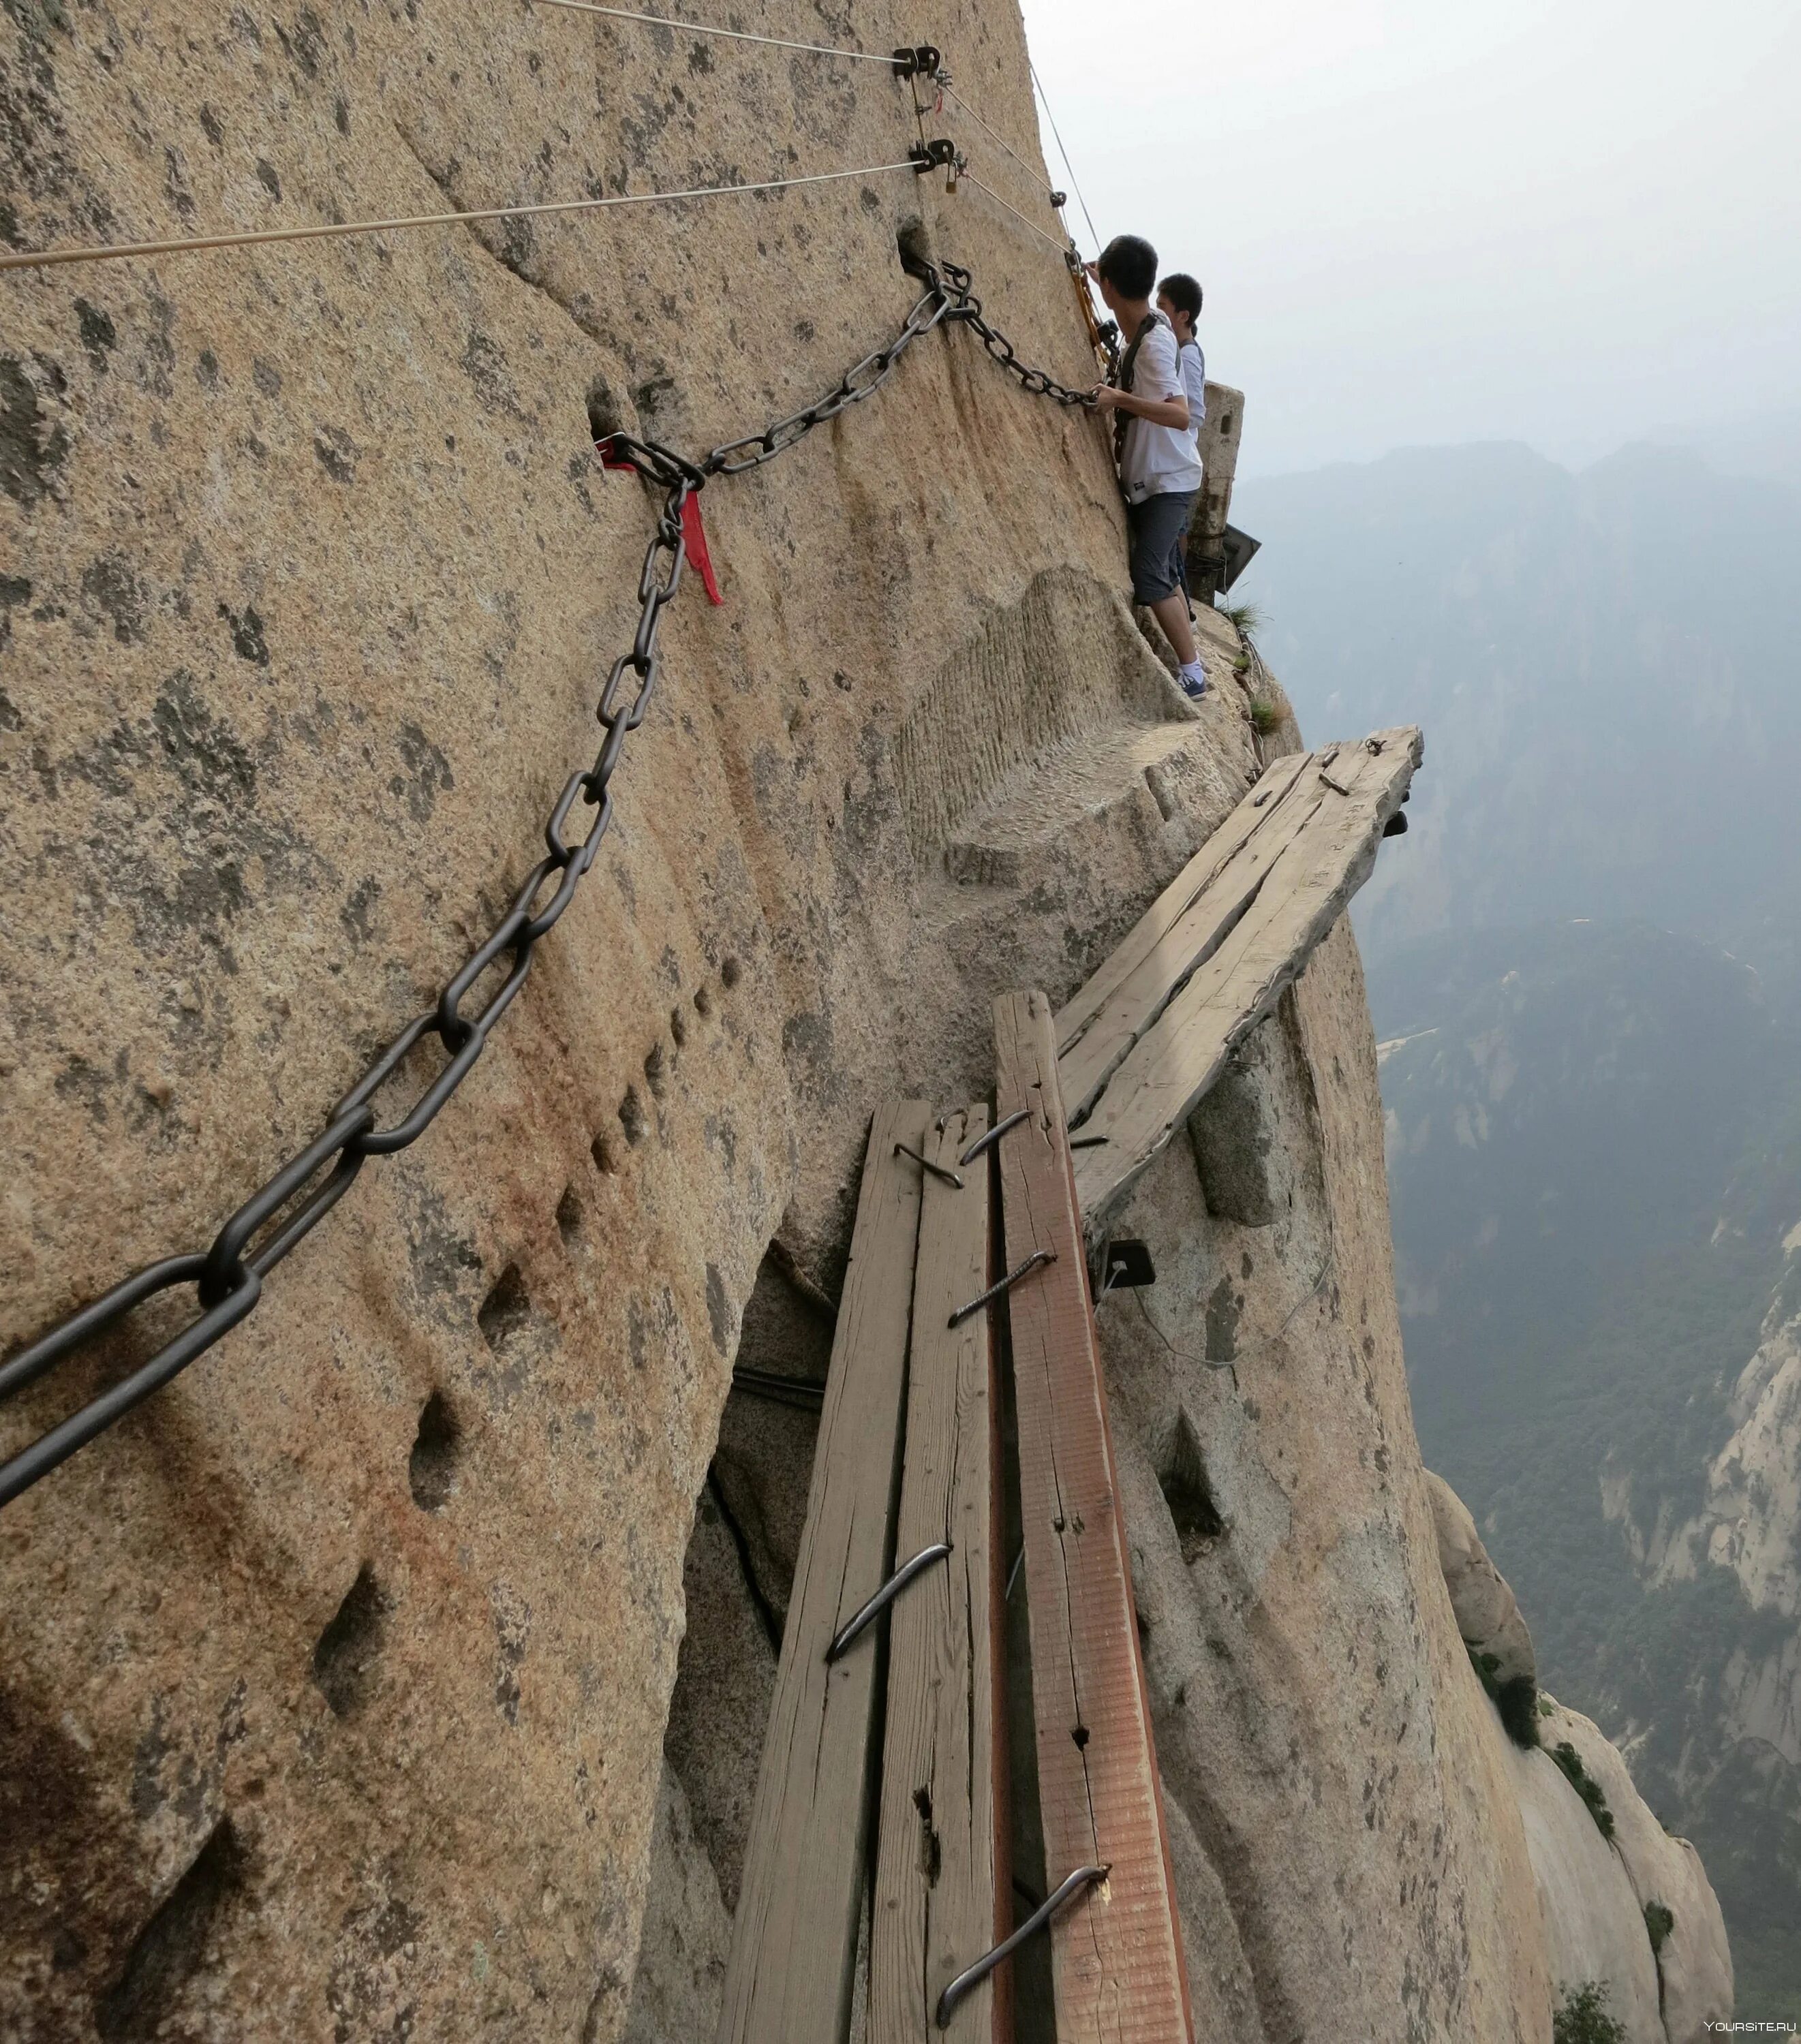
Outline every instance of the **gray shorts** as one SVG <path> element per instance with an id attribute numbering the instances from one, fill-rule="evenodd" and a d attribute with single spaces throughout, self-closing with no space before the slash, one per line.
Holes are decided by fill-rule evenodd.
<path id="1" fill-rule="evenodd" d="M 1183 537 L 1199 492 L 1156 494 L 1126 506 L 1129 529 L 1129 559 L 1134 601 L 1146 605 L 1156 603 L 1185 586 L 1182 559 Z"/>

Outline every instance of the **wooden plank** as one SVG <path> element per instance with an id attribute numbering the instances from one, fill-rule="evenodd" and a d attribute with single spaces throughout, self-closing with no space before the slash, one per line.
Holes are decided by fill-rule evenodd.
<path id="1" fill-rule="evenodd" d="M 907 1343 L 922 1202 L 920 1166 L 895 1151 L 898 1142 L 920 1149 L 931 1124 L 922 1103 L 880 1107 L 873 1120 L 821 1420 L 809 1499 L 754 1804 L 718 2037 L 722 2044 L 841 2044 L 848 2031 L 864 1877 L 881 1627 L 873 1627 L 831 1667 L 823 1659 L 829 1641 L 885 1579 L 891 1564 Z"/>
<path id="2" fill-rule="evenodd" d="M 1077 1151 L 1076 1172 L 1079 1197 L 1090 1235 L 1099 1235 L 1111 1212 L 1213 1084 L 1236 1044 L 1269 1013 L 1373 867 L 1383 826 L 1401 803 L 1420 756 L 1420 734 L 1410 728 L 1375 735 L 1360 747 L 1345 747 L 1324 772 L 1329 798 L 1318 803 L 1243 913 L 1113 1070 L 1079 1131 L 1092 1145 Z M 1353 754 L 1364 755 L 1353 776 Z"/>
<path id="3" fill-rule="evenodd" d="M 1009 1293 L 1040 1798 L 1048 1881 L 1053 1886 L 1083 1863 L 1110 1865 L 1109 1880 L 1071 1904 L 1052 1926 L 1057 2044 L 1189 2044 L 1191 2030 L 1187 1981 L 1131 1589 L 1129 1562 L 1056 1070 L 1054 1030 L 1049 1000 L 1035 993 L 1007 996 L 997 1003 L 997 1119 L 1026 1107 L 1030 1116 L 999 1146 L 1006 1262 L 1010 1268 L 1041 1249 L 1057 1259 L 1021 1281 Z"/>
<path id="4" fill-rule="evenodd" d="M 1065 1055 L 1115 992 L 1214 878 L 1282 812 L 1295 781 L 1315 755 L 1303 753 L 1283 756 L 1268 767 L 1243 801 L 1171 882 L 1127 936 L 1056 1016 L 1059 1055 Z"/>
<path id="5" fill-rule="evenodd" d="M 1066 1043 L 1060 1026 L 1059 1074 L 1067 1115 L 1078 1126 L 1114 1071 L 1196 970 L 1215 951 L 1252 905 L 1287 852 L 1324 804 L 1343 801 L 1320 776 L 1345 767 L 1353 787 L 1363 767 L 1375 763 L 1361 747 L 1301 755 L 1302 764 L 1276 799 L 1261 809 L 1251 809 L 1255 791 L 1227 825 L 1249 813 L 1251 826 L 1232 832 L 1239 840 L 1185 908 L 1118 982 L 1086 1028 Z"/>
<path id="6" fill-rule="evenodd" d="M 989 1285 L 991 1166 L 986 1157 L 962 1170 L 963 1189 L 926 1178 L 914 1289 L 904 1465 L 895 1550 L 901 1560 L 940 1540 L 952 1543 L 951 1557 L 903 1593 L 890 1616 L 888 1692 L 874 1899 L 868 2044 L 1004 2044 L 1012 2035 L 1007 1973 L 984 1983 L 958 2004 L 947 2031 L 936 2030 L 933 2011 L 945 1985 L 1010 1931 L 1010 1877 L 999 1784 L 1004 1763 L 1000 1650 L 999 1408 L 991 1315 L 980 1312 L 952 1329 L 949 1316 Z M 985 1106 L 948 1116 L 924 1153 L 945 1168 L 990 1124 Z"/>

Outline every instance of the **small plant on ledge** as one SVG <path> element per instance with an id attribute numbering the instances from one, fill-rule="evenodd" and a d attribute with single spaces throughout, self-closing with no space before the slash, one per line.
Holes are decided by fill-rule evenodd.
<path id="1" fill-rule="evenodd" d="M 1675 1921 L 1673 1911 L 1663 1902 L 1653 1900 L 1644 1904 L 1643 1915 L 1653 1956 L 1658 1955 L 1673 1928 Z"/>
<path id="2" fill-rule="evenodd" d="M 1467 1639 L 1464 1643 L 1472 1665 L 1487 1694 L 1495 1703 L 1507 1735 L 1515 1745 L 1528 1751 L 1539 1746 L 1537 1722 L 1541 1708 L 1535 1682 L 1530 1676 L 1522 1675 L 1498 1681 L 1499 1658 L 1491 1652 L 1481 1652 Z"/>
<path id="3" fill-rule="evenodd" d="M 1588 1773 L 1576 1748 L 1568 1741 L 1559 1742 L 1551 1751 L 1551 1757 L 1584 1801 L 1602 1836 L 1611 1842 L 1614 1835 L 1614 1819 L 1600 1785 Z"/>
<path id="4" fill-rule="evenodd" d="M 1283 713 L 1280 705 L 1268 697 L 1253 697 L 1250 703 L 1249 715 L 1253 730 L 1260 736 L 1269 736 L 1279 731 L 1283 720 Z"/>
<path id="5" fill-rule="evenodd" d="M 1563 2005 L 1553 2013 L 1553 2044 L 1627 2044 L 1627 2031 L 1623 2021 L 1607 2013 L 1606 2004 L 1609 1990 L 1607 1982 L 1591 1980 L 1572 1989 L 1566 1988 Z"/>

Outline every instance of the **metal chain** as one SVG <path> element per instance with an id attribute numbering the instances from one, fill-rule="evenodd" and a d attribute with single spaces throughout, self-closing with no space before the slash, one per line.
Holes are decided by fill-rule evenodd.
<path id="1" fill-rule="evenodd" d="M 971 292 L 972 272 L 948 261 L 942 265 L 943 274 L 957 302 L 949 317 L 969 325 L 981 339 L 987 352 L 1033 394 L 1042 395 L 1065 407 L 1093 407 L 1092 392 L 1071 389 L 1055 381 L 1047 373 L 1021 363 L 1010 340 L 983 317 L 982 304 Z"/>
<path id="2" fill-rule="evenodd" d="M 0 1366 L 0 1400 L 22 1389 L 150 1299 L 185 1284 L 195 1285 L 197 1311 L 151 1358 L 0 1466 L 0 1506 L 4 1506 L 178 1374 L 255 1310 L 267 1274 L 291 1254 L 348 1191 L 369 1158 L 402 1151 L 419 1139 L 473 1068 L 494 1026 L 523 988 L 537 945 L 566 912 L 613 819 L 612 782 L 629 736 L 641 725 L 657 685 L 659 624 L 681 585 L 687 551 L 683 513 L 710 477 L 738 474 L 772 459 L 883 386 L 912 343 L 942 323 L 965 322 L 1028 390 L 1068 405 L 1090 401 L 1017 361 L 1010 342 L 984 320 L 967 269 L 910 258 L 907 268 L 927 286 L 893 341 L 855 363 L 825 398 L 752 436 L 718 447 L 696 464 L 660 444 L 617 434 L 596 445 L 607 466 L 633 471 L 665 494 L 638 579 L 638 620 L 629 648 L 614 660 L 596 709 L 604 736 L 593 764 L 571 773 L 550 813 L 544 832 L 546 848 L 496 925 L 427 1008 L 395 1036 L 339 1102 L 317 1138 L 288 1160 L 229 1218 L 206 1251 L 165 1258 L 133 1275 Z M 444 1062 L 397 1120 L 378 1127 L 375 1098 L 417 1048 L 434 1035 Z M 485 978 L 491 982 L 471 1014 L 463 1005 Z M 585 807 L 579 836 L 566 836 L 579 801 Z"/>

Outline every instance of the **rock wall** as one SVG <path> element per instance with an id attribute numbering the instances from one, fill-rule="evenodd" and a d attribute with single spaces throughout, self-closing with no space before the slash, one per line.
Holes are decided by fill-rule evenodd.
<path id="1" fill-rule="evenodd" d="M 1733 1383 L 1725 1408 L 1734 1431 L 1707 1467 L 1707 1496 L 1702 1511 L 1684 1516 L 1659 1499 L 1653 1514 L 1635 1510 L 1630 1479 L 1614 1472 L 1603 1477 L 1603 1497 L 1610 1516 L 1621 1524 L 1636 1565 L 1653 1586 L 1693 1580 L 1704 1567 L 1718 1567 L 1736 1576 L 1750 1606 L 1786 1620 L 1801 1617 L 1801 1223 L 1783 1241 L 1783 1273 L 1763 1321 L 1759 1346 Z M 1791 1764 L 1801 1762 L 1801 1719 L 1791 1715 L 1788 1723 L 1766 1721 L 1749 1732 L 1778 1746 Z"/>
<path id="2" fill-rule="evenodd" d="M 1617 1465 L 1603 1470 L 1600 1497 L 1646 1588 L 1646 1612 L 1661 1622 L 1647 1666 L 1656 1675 L 1599 1700 L 1628 1732 L 1634 1768 L 1660 1808 L 1703 1842 L 1734 1931 L 1742 2015 L 1749 2019 L 1784 2017 L 1797 1981 L 1795 1913 L 1801 1885 L 1801 1226 L 1789 1230 L 1757 1347 L 1741 1370 L 1728 1370 L 1702 1393 L 1719 1446 L 1704 1460 L 1651 1480 Z"/>
<path id="3" fill-rule="evenodd" d="M 1100 1308 L 1160 1767 L 1213 1880 L 1186 1894 L 1199 2034 L 1280 2038 L 1319 2034 L 1545 2039 L 1551 1997 L 1524 1838 L 1440 1573 L 1430 1500 L 1411 1427 L 1394 1301 L 1373 1042 L 1353 939 L 1341 925 L 1191 1125 L 1192 1146 L 1171 1145 L 1134 1193 L 1117 1229 L 1148 1241 L 1159 1275 L 1153 1289 L 1109 1297 Z"/>
<path id="4" fill-rule="evenodd" d="M 889 388 L 782 461 L 705 499 L 725 608 L 686 588 L 664 626 L 664 681 L 622 771 L 606 850 L 471 1079 L 418 1147 L 378 1166 L 274 1278 L 252 1323 L 5 1515 L 0 2031 L 27 2038 L 128 2034 L 152 2006 L 190 2034 L 617 2034 L 627 2016 L 683 1608 L 683 1565 L 746 1300 L 775 1230 L 829 1283 L 870 1102 L 899 1089 L 958 1098 L 987 1085 L 992 993 L 1079 971 L 1237 797 L 1254 761 L 1239 690 L 1190 713 L 1124 609 L 1121 525 L 1100 427 L 1033 399 L 952 332 L 916 348 Z M 0 364 L 5 847 L 4 989 L 6 1350 L 152 1257 L 205 1242 L 465 957 L 517 887 L 565 774 L 594 756 L 598 685 L 631 636 L 650 500 L 591 459 L 591 416 L 697 448 L 792 411 L 896 329 L 918 292 L 897 258 L 902 230 L 972 264 L 991 314 L 1066 381 L 1092 371 L 1063 267 L 987 201 L 902 173 L 766 198 L 7 276 Z M 21 244 L 295 224 L 895 163 L 917 135 L 910 94 L 881 67 L 701 44 L 561 13 L 398 0 L 365 9 L 12 8 L 0 33 L 10 167 L 3 232 Z M 932 840 L 1110 734 L 1155 751 L 1059 837 L 1064 858 L 960 888 Z M 949 6 L 936 24 L 964 89 L 1006 133 L 1033 130 L 1021 27 L 1012 10 Z M 1019 659 L 972 780 L 955 717 L 907 726 L 920 702 L 993 678 L 997 643 L 1058 655 L 1041 677 Z M 148 1350 L 134 1329 L 0 1413 L 9 1452 Z M 821 16 L 793 0 L 761 26 L 884 51 L 917 25 L 879 4 Z"/>
<path id="5" fill-rule="evenodd" d="M 613 833 L 474 1073 L 423 1142 L 364 1176 L 215 1351 L 1 1516 L 0 2030 L 10 2037 L 691 2036 L 715 1988 L 810 1445 L 807 1416 L 727 1404 L 734 1354 L 818 1370 L 872 1102 L 987 1091 L 993 995 L 1026 982 L 1067 994 L 1233 804 L 1260 764 L 1230 628 L 1203 620 L 1213 694 L 1191 709 L 1125 604 L 1122 524 L 1101 427 L 1029 395 L 952 330 L 922 342 L 879 396 L 704 503 L 725 607 L 687 587 L 664 625 L 662 683 L 621 770 Z M 969 262 L 991 317 L 1064 382 L 1092 373 L 1061 264 L 977 193 L 892 173 L 781 195 L 0 276 L 0 845 L 13 915 L 0 928 L 6 1351 L 131 1268 L 206 1241 L 479 943 L 521 881 L 565 774 L 592 758 L 598 686 L 630 639 L 651 502 L 591 458 L 595 421 L 699 448 L 791 412 L 895 331 L 914 298 L 899 240 Z M 1104 1310 L 1158 1720 L 1203 2001 L 1271 2038 L 1321 2026 L 1474 2040 L 1548 2036 L 1550 1983 L 1519 1819 L 1441 1580 L 1395 1327 L 1372 1045 L 1349 936 L 1337 936 L 1253 1049 L 1192 1152 L 1172 1150 L 1134 1201 L 1164 1278 Z M 0 29 L 5 238 L 19 246 L 313 222 L 892 163 L 916 136 L 910 95 L 883 69 L 460 0 L 196 15 L 167 0 L 116 13 L 16 0 Z M 1021 23 L 1011 6 L 950 0 L 932 24 L 964 94 L 1023 148 L 1033 128 Z M 7 1453 L 150 1350 L 157 1311 L 0 1410 Z M 772 0 L 760 28 L 883 52 L 918 23 L 875 0 Z"/>
<path id="6" fill-rule="evenodd" d="M 1633 2044 L 1696 2044 L 1734 2011 L 1734 1967 L 1719 1904 L 1693 1845 L 1667 1832 L 1641 1796 L 1622 1755 L 1591 1720 L 1537 1690 L 1534 1646 L 1512 1590 L 1495 1567 L 1462 1501 L 1439 1477 L 1427 1473 L 1445 1585 L 1475 1673 L 1494 1700 L 1491 1723 L 1513 1785 L 1537 1893 L 1545 1950 L 1560 2007 L 1585 1992 L 1601 1996 L 1603 2008 Z"/>

